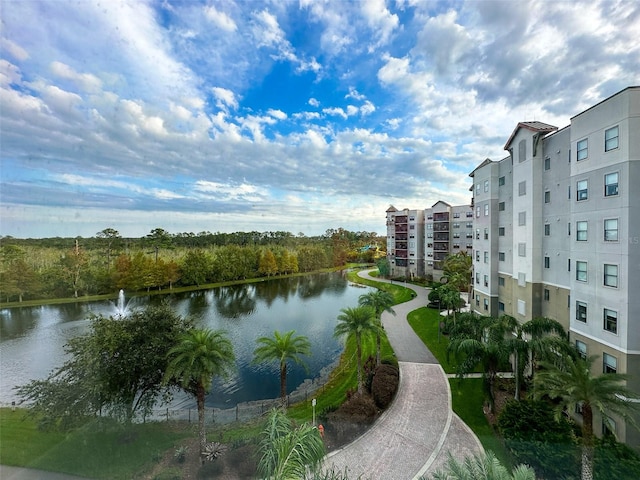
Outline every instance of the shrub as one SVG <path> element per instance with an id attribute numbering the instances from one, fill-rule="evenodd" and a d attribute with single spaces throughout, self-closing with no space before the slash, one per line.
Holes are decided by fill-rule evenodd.
<path id="1" fill-rule="evenodd" d="M 570 478 L 580 471 L 580 463 L 579 450 L 575 442 L 571 423 L 564 416 L 559 423 L 555 421 L 552 410 L 547 403 L 540 401 L 523 400 L 519 401 L 511 400 L 505 406 L 498 419 L 498 428 L 505 441 L 505 445 L 513 455 L 516 464 L 522 463 L 530 465 L 536 472 L 537 476 L 544 478 Z"/>
<path id="2" fill-rule="evenodd" d="M 399 370 L 391 365 L 381 364 L 376 370 L 373 378 L 371 392 L 376 405 L 377 406 L 382 409 L 386 409 L 393 399 L 398 387 L 399 379 Z"/>

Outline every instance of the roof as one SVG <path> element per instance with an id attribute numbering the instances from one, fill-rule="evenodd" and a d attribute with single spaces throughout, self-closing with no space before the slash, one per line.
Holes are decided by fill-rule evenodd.
<path id="1" fill-rule="evenodd" d="M 386 212 L 397 212 L 398 210 L 392 205 L 390 205 L 388 209 L 387 208 Z"/>
<path id="2" fill-rule="evenodd" d="M 471 177 L 473 177 L 476 170 L 485 166 L 488 164 L 493 163 L 491 162 L 493 161 L 488 158 L 486 158 L 483 162 L 474 169 L 469 175 Z"/>
<path id="3" fill-rule="evenodd" d="M 433 208 L 437 205 L 441 203 L 442 204 L 448 207 L 450 207 L 452 206 L 448 203 L 441 200 L 439 200 L 439 201 L 432 205 L 432 209 Z"/>
<path id="4" fill-rule="evenodd" d="M 519 122 L 506 143 L 504 149 L 508 150 L 511 143 L 518 132 L 522 128 L 527 129 L 536 133 L 541 133 L 545 134 L 553 132 L 559 129 L 554 126 L 542 122 L 534 121 L 530 121 L 528 122 Z"/>

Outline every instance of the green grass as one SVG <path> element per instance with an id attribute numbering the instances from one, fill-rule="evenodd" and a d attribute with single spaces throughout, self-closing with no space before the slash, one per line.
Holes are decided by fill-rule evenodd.
<path id="1" fill-rule="evenodd" d="M 24 415 L 25 411 L 20 409 L 13 411 L 4 407 L 0 412 L 0 442 L 2 446 L 0 457 L 0 464 L 21 466 L 64 473 L 97 479 L 129 479 L 150 469 L 157 461 L 159 455 L 176 444 L 181 439 L 194 434 L 189 427 L 182 425 L 172 429 L 171 424 L 155 422 L 124 427 L 115 425 L 111 422 L 102 422 L 90 421 L 81 428 L 68 433 L 39 431 L 35 420 Z"/>
<path id="2" fill-rule="evenodd" d="M 482 383 L 483 379 L 473 379 L 469 378 L 465 379 L 451 378 L 450 383 L 452 398 L 452 407 L 455 413 L 472 429 L 479 439 L 485 449 L 493 451 L 501 462 L 512 469 L 512 462 L 510 456 L 502 442 L 488 422 L 483 412 L 483 408 L 485 397 Z"/>
<path id="3" fill-rule="evenodd" d="M 456 366 L 454 357 L 447 359 L 447 350 L 449 343 L 448 337 L 442 334 L 438 335 L 439 324 L 443 319 L 438 310 L 425 307 L 423 307 L 409 313 L 407 317 L 408 322 L 418 336 L 437 359 L 446 373 L 456 373 Z"/>
<path id="4" fill-rule="evenodd" d="M 396 304 L 403 303 L 414 298 L 415 294 L 411 289 L 395 284 L 385 283 L 366 278 L 359 277 L 355 271 L 352 271 L 347 273 L 347 278 L 352 282 L 380 289 L 389 293 L 393 296 Z"/>

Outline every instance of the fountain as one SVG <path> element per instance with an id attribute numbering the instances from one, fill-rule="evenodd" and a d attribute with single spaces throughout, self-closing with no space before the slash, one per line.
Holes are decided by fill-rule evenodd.
<path id="1" fill-rule="evenodd" d="M 126 302 L 125 297 L 124 290 L 120 289 L 118 296 L 117 303 L 114 305 L 115 309 L 115 313 L 118 317 L 122 317 L 126 316 L 129 312 L 129 303 L 132 301 Z"/>

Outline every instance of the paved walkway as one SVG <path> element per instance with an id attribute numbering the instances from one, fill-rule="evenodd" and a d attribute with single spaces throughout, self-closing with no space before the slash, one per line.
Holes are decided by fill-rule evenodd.
<path id="1" fill-rule="evenodd" d="M 342 449 L 327 455 L 326 468 L 348 473 L 349 478 L 407 480 L 427 477 L 446 463 L 448 451 L 457 459 L 483 450 L 478 438 L 451 409 L 451 394 L 447 377 L 435 358 L 413 331 L 406 320 L 408 313 L 427 304 L 427 289 L 408 284 L 401 284 L 415 291 L 417 296 L 410 301 L 393 307 L 395 316 L 385 312 L 381 318 L 387 335 L 399 361 L 400 375 L 400 384 L 393 403 L 364 435 Z M 369 275 L 368 271 L 358 274 L 365 278 Z"/>

